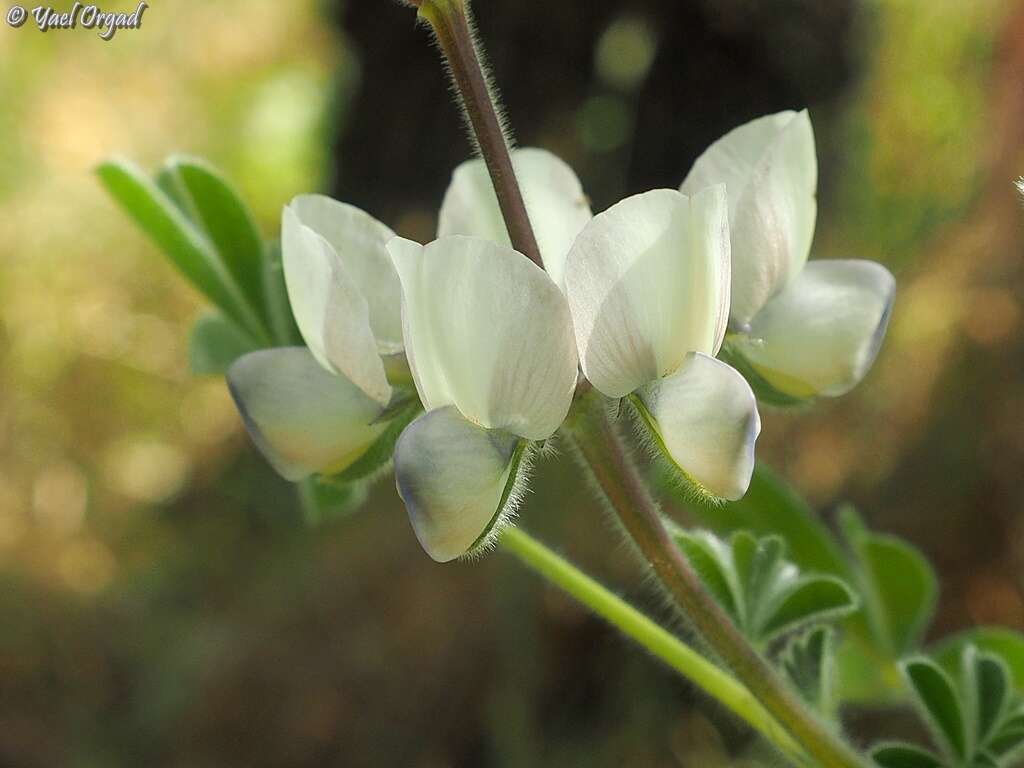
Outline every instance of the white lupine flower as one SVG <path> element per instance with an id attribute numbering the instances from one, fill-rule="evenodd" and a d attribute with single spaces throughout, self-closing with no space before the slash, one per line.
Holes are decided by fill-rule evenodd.
<path id="1" fill-rule="evenodd" d="M 754 396 L 741 374 L 714 358 L 725 335 L 729 310 L 730 254 L 725 186 L 719 185 L 689 197 L 673 190 L 656 190 L 628 198 L 593 218 L 576 240 L 565 262 L 565 284 L 583 372 L 596 389 L 612 398 L 630 396 L 668 457 L 693 481 L 714 496 L 736 500 L 746 492 L 753 468 L 753 447 L 761 426 Z"/>
<path id="2" fill-rule="evenodd" d="M 394 393 L 385 371 L 393 360 L 404 366 L 401 314 L 401 287 L 386 246 L 396 233 L 360 209 L 316 194 L 296 197 L 282 214 L 282 250 L 287 288 L 295 319 L 308 348 L 261 350 L 237 361 L 227 378 L 249 432 L 275 469 L 293 481 L 315 474 L 337 474 L 359 459 L 387 430 L 386 412 Z M 542 149 L 520 149 L 511 153 L 523 192 L 535 221 L 536 234 L 550 270 L 558 270 L 573 239 L 592 215 L 577 178 L 564 162 Z M 483 160 L 468 161 L 455 170 L 439 216 L 439 234 L 477 235 L 507 245 L 508 238 Z"/>
<path id="3" fill-rule="evenodd" d="M 560 288 L 564 288 L 564 269 L 565 259 L 576 236 L 592 217 L 589 202 L 576 175 L 565 162 L 544 149 L 522 148 L 511 151 L 512 161 L 546 270 L 552 279 Z M 461 234 L 482 237 L 506 245 L 510 242 L 487 169 L 482 158 L 462 163 L 454 172 L 451 183 L 446 192 L 439 216 L 438 237 Z"/>
<path id="4" fill-rule="evenodd" d="M 439 217 L 439 239 L 425 247 L 401 238 L 360 210 L 317 195 L 297 198 L 283 213 L 282 243 L 287 285 L 297 323 L 309 349 L 266 350 L 241 358 L 228 374 L 231 387 L 254 440 L 278 470 L 291 479 L 338 472 L 358 459 L 388 428 L 383 417 L 394 396 L 384 368 L 389 356 L 405 354 L 425 413 L 406 427 L 394 448 L 397 484 L 420 542 L 431 556 L 442 562 L 481 548 L 517 506 L 533 448 L 558 430 L 572 401 L 581 350 L 584 370 L 596 388 L 612 398 L 630 395 L 661 447 L 697 484 L 718 497 L 738 498 L 749 484 L 759 420 L 751 389 L 737 372 L 714 358 L 725 336 L 729 303 L 729 245 L 724 190 L 720 187 L 690 198 L 669 189 L 632 197 L 594 218 L 576 176 L 561 160 L 542 150 L 516 150 L 513 159 L 548 273 L 511 249 L 482 161 L 470 161 L 456 169 Z"/>
<path id="5" fill-rule="evenodd" d="M 253 440 L 271 463 L 285 478 L 296 481 L 315 473 L 335 474 L 349 467 L 364 454 L 388 428 L 383 415 L 392 400 L 393 391 L 385 373 L 386 359 L 402 353 L 400 285 L 385 244 L 395 236 L 390 229 L 359 209 L 319 195 L 306 195 L 295 198 L 282 215 L 282 256 L 287 289 L 295 319 L 308 348 L 283 348 L 263 350 L 241 357 L 228 372 L 229 386 Z"/>
<path id="6" fill-rule="evenodd" d="M 712 184 L 724 183 L 727 189 L 732 246 L 732 324 L 739 332 L 730 344 L 771 387 L 790 397 L 834 396 L 845 393 L 863 378 L 878 352 L 887 324 L 895 289 L 893 277 L 882 265 L 862 260 L 808 261 L 816 217 L 817 161 L 812 128 L 806 110 L 798 113 L 789 111 L 756 119 L 729 132 L 701 154 L 680 188 L 683 193 L 692 194 Z"/>
<path id="7" fill-rule="evenodd" d="M 559 428 L 570 406 L 576 382 L 578 363 L 567 302 L 547 273 L 508 246 L 477 237 L 448 236 L 424 246 L 398 237 L 387 245 L 401 281 L 405 346 L 416 387 L 427 412 L 408 425 L 397 442 L 394 456 L 397 485 L 420 543 L 435 560 L 447 561 L 476 549 L 499 528 L 518 502 L 528 443 L 548 438 Z"/>

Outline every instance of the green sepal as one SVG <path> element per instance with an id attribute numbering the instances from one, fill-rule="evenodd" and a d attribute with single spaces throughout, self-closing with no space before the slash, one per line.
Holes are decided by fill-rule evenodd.
<path id="1" fill-rule="evenodd" d="M 356 512 L 365 502 L 369 494 L 369 481 L 345 483 L 338 482 L 334 479 L 315 476 L 301 481 L 298 486 L 301 508 L 307 525 L 313 526 L 345 518 Z"/>
<path id="2" fill-rule="evenodd" d="M 775 387 L 764 378 L 740 350 L 727 338 L 717 357 L 737 370 L 747 381 L 759 402 L 767 405 L 785 408 L 806 405 L 814 400 L 811 398 L 802 398 L 783 392 Z"/>
<path id="3" fill-rule="evenodd" d="M 405 427 L 424 410 L 413 393 L 397 408 L 390 410 L 391 415 L 386 428 L 362 456 L 342 471 L 328 478 L 333 482 L 347 484 L 371 478 L 391 465 L 395 444 Z"/>
<path id="4" fill-rule="evenodd" d="M 658 424 L 640 397 L 634 393 L 618 401 L 620 410 L 624 405 L 631 409 L 631 413 L 645 431 L 651 443 L 656 449 L 652 454 L 664 478 L 668 478 L 677 493 L 681 491 L 687 501 L 714 506 L 720 505 L 726 501 L 710 491 L 674 460 L 665 443 Z"/>
<path id="5" fill-rule="evenodd" d="M 511 524 L 522 486 L 526 482 L 529 471 L 532 466 L 532 457 L 542 444 L 520 439 L 515 446 L 511 457 L 509 475 L 494 515 L 487 526 L 463 557 L 472 558 L 483 554 L 492 547 L 497 535 L 506 527 Z M 527 473 L 521 477 L 520 471 Z"/>
<path id="6" fill-rule="evenodd" d="M 224 375 L 232 363 L 240 357 L 259 348 L 258 344 L 243 330 L 236 324 L 218 313 L 208 312 L 200 316 L 193 325 L 189 335 L 188 350 L 189 367 L 192 374 L 197 376 L 216 375 Z"/>

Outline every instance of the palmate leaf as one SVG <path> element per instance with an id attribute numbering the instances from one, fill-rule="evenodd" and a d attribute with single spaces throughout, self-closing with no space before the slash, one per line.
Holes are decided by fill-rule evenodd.
<path id="1" fill-rule="evenodd" d="M 933 615 L 937 596 L 937 579 L 929 562 L 917 549 L 896 537 L 869 531 L 852 508 L 848 507 L 840 513 L 840 524 L 855 559 L 855 584 L 864 598 L 865 616 L 875 640 L 897 658 L 916 648 Z"/>
<path id="2" fill-rule="evenodd" d="M 955 673 L 959 666 L 963 650 L 966 645 L 974 645 L 980 650 L 993 654 L 999 657 L 1007 664 L 1013 687 L 1020 693 L 1024 693 L 1024 634 L 1002 627 L 976 627 L 945 639 L 934 648 L 931 655 L 951 673 Z"/>
<path id="3" fill-rule="evenodd" d="M 250 302 L 212 243 L 195 225 L 172 198 L 135 166 L 125 160 L 108 160 L 97 168 L 98 177 L 108 192 L 188 280 L 202 292 L 230 318 L 256 338 L 270 340 L 257 308 Z"/>
<path id="4" fill-rule="evenodd" d="M 1012 685 L 1009 667 L 999 656 L 978 650 L 975 646 L 967 645 L 962 648 L 956 678 L 934 660 L 920 655 L 903 661 L 901 668 L 917 709 L 942 752 L 941 759 L 910 745 L 880 745 L 871 753 L 877 763 L 888 768 L 903 766 L 947 766 L 951 768 L 1010 768 L 1024 751 L 1024 704 L 1017 700 Z"/>
<path id="5" fill-rule="evenodd" d="M 285 283 L 279 242 L 263 243 L 250 211 L 229 182 L 204 160 L 178 155 L 170 157 L 152 180 L 130 162 L 114 159 L 101 164 L 96 171 L 104 187 L 186 278 L 221 310 L 202 315 L 192 327 L 189 342 L 189 366 L 195 375 L 223 375 L 234 361 L 250 352 L 273 346 L 293 346 L 303 344 L 291 310 Z M 298 485 L 298 493 L 307 522 L 316 523 L 345 516 L 364 502 L 370 481 L 390 464 L 395 441 L 402 430 L 422 409 L 411 388 L 396 386 L 394 402 L 380 417 L 389 425 L 365 454 L 337 476 L 309 478 Z"/>
<path id="6" fill-rule="evenodd" d="M 158 186 L 171 194 L 172 198 L 206 237 L 218 254 L 221 261 L 251 306 L 257 310 L 265 327 L 270 326 L 265 276 L 266 269 L 263 242 L 250 212 L 229 183 L 205 161 L 182 155 L 169 157 L 158 177 Z"/>
<path id="7" fill-rule="evenodd" d="M 757 646 L 763 648 L 777 638 L 807 624 L 838 617 L 852 612 L 857 606 L 855 595 L 841 580 L 833 576 L 802 573 L 799 568 L 785 558 L 785 544 L 779 536 L 757 538 L 746 532 L 738 532 L 726 543 L 710 533 L 701 531 L 691 533 L 676 529 L 674 535 L 678 545 L 706 587 L 730 616 L 739 629 Z"/>
<path id="8" fill-rule="evenodd" d="M 938 664 L 926 657 L 916 657 L 903 662 L 901 668 L 914 695 L 919 709 L 937 741 L 954 761 L 959 762 L 967 758 L 969 747 L 966 716 L 956 687 L 952 680 Z"/>
<path id="9" fill-rule="evenodd" d="M 850 553 L 851 584 L 861 597 L 863 609 L 846 621 L 844 642 L 837 651 L 840 689 L 844 700 L 865 702 L 894 701 L 902 695 L 901 677 L 897 665 L 897 660 L 918 649 L 920 640 L 932 617 L 937 595 L 937 581 L 931 566 L 918 550 L 897 537 L 868 530 L 851 507 L 840 512 L 840 522 Z"/>
<path id="10" fill-rule="evenodd" d="M 979 653 L 975 646 L 966 646 L 962 656 L 963 679 L 970 708 L 974 715 L 975 742 L 980 745 L 985 745 L 996 729 L 1003 721 L 1011 702 L 1011 684 L 1007 665 L 997 656 Z"/>
<path id="11" fill-rule="evenodd" d="M 747 494 L 737 502 L 714 506 L 684 498 L 668 483 L 663 488 L 692 512 L 699 522 L 721 537 L 746 528 L 758 535 L 780 534 L 786 541 L 790 559 L 802 568 L 839 577 L 857 592 L 863 609 L 843 620 L 842 642 L 837 646 L 838 694 L 843 701 L 892 702 L 902 695 L 902 684 L 896 661 L 916 649 L 933 613 L 937 590 L 936 579 L 929 563 L 915 548 L 896 537 L 868 530 L 851 509 L 841 514 L 845 548 L 807 504 L 781 477 L 758 463 Z M 1019 679 L 1024 686 L 1024 642 L 1019 645 Z"/>

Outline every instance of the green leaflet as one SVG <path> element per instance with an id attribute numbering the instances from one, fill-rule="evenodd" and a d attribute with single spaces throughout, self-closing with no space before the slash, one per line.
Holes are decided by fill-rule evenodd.
<path id="1" fill-rule="evenodd" d="M 721 505 L 704 504 L 676 496 L 701 523 L 720 536 L 745 528 L 761 536 L 776 534 L 782 536 L 788 545 L 789 557 L 798 567 L 839 577 L 859 594 L 862 610 L 843 620 L 842 642 L 837 646 L 838 688 L 840 700 L 870 702 L 891 701 L 898 697 L 901 684 L 896 662 L 902 656 L 916 649 L 933 613 L 938 588 L 931 566 L 914 547 L 893 536 L 869 531 L 851 509 L 841 513 L 841 525 L 845 547 L 791 487 L 760 463 L 756 468 L 747 494 L 739 501 Z M 1024 681 L 1024 642 L 1019 652 L 1021 677 Z"/>
<path id="2" fill-rule="evenodd" d="M 101 164 L 96 170 L 101 182 L 110 194 L 188 280 L 202 292 L 230 318 L 260 341 L 270 341 L 255 305 L 249 301 L 215 247 L 172 199 L 134 165 L 124 160 L 110 160 Z"/>
<path id="3" fill-rule="evenodd" d="M 222 263 L 248 302 L 257 312 L 264 327 L 269 329 L 271 324 L 264 276 L 266 269 L 263 243 L 251 214 L 229 183 L 205 161 L 184 156 L 171 156 L 158 177 L 158 185 L 167 190 L 172 189 L 178 192 L 173 198 L 215 249 Z"/>
<path id="4" fill-rule="evenodd" d="M 840 515 L 840 524 L 855 559 L 858 586 L 865 599 L 865 613 L 876 641 L 897 658 L 916 648 L 933 615 L 937 596 L 937 581 L 931 565 L 917 549 L 894 536 L 869 531 L 852 508 L 845 508 Z"/>
<path id="5" fill-rule="evenodd" d="M 807 703 L 830 719 L 835 716 L 834 670 L 834 630 L 829 625 L 817 625 L 802 634 L 794 635 L 788 642 L 779 659 L 780 666 L 791 682 Z"/>
<path id="6" fill-rule="evenodd" d="M 1001 627 L 976 627 L 945 639 L 938 644 L 932 652 L 932 656 L 949 671 L 955 671 L 959 663 L 963 648 L 968 644 L 975 645 L 979 650 L 988 652 L 998 656 L 1007 664 L 1013 686 L 1019 692 L 1024 693 L 1024 634 Z"/>
<path id="7" fill-rule="evenodd" d="M 757 538 L 746 532 L 737 532 L 727 544 L 708 532 L 689 533 L 677 529 L 674 534 L 677 543 L 706 587 L 755 646 L 763 648 L 776 639 L 802 626 L 847 615 L 857 608 L 856 597 L 843 581 L 834 576 L 804 573 L 785 557 L 785 544 L 779 536 Z"/>
<path id="8" fill-rule="evenodd" d="M 260 347 L 242 330 L 234 323 L 218 313 L 208 312 L 198 317 L 190 332 L 188 350 L 190 369 L 193 375 L 224 375 L 232 363 L 243 355 L 256 350 Z"/>
<path id="9" fill-rule="evenodd" d="M 940 758 L 927 751 L 912 745 L 894 742 L 881 744 L 873 749 L 871 755 L 876 764 L 885 768 L 943 768 L 943 764 Z"/>
<path id="10" fill-rule="evenodd" d="M 738 530 L 746 529 L 757 535 L 780 535 L 786 542 L 791 559 L 803 568 L 848 579 L 849 569 L 845 554 L 827 527 L 798 494 L 783 480 L 765 465 L 757 463 L 749 489 L 741 500 L 724 504 L 692 503 L 686 504 L 701 523 L 719 535 L 726 535 Z"/>
<path id="11" fill-rule="evenodd" d="M 917 657 L 905 661 L 901 666 L 908 683 L 915 695 L 919 710 L 939 742 L 953 759 L 960 761 L 967 756 L 969 748 L 966 717 L 953 681 L 936 663 L 925 657 Z"/>
<path id="12" fill-rule="evenodd" d="M 901 664 L 901 670 L 918 712 L 927 725 L 942 753 L 941 758 L 912 745 L 893 743 L 880 745 L 872 751 L 872 757 L 878 765 L 890 768 L 925 766 L 941 766 L 945 768 L 1009 768 L 1017 763 L 1024 749 L 1024 704 L 1013 690 L 1009 667 L 1003 659 L 969 644 L 962 647 L 957 675 L 950 675 L 936 660 L 923 656 L 910 657 Z"/>

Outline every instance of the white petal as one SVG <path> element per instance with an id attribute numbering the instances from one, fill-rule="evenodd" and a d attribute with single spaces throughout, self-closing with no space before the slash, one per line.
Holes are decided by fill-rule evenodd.
<path id="1" fill-rule="evenodd" d="M 576 236 L 592 216 L 588 200 L 576 175 L 568 165 L 551 153 L 541 149 L 524 148 L 512 151 L 512 161 L 546 269 L 556 284 L 562 288 L 565 258 Z M 472 235 L 510 246 L 509 239 L 488 172 L 482 158 L 462 163 L 454 172 L 439 214 L 438 237 L 453 235 Z"/>
<path id="2" fill-rule="evenodd" d="M 675 371 L 689 352 L 717 353 L 727 321 L 729 296 L 729 243 L 724 186 L 718 185 L 689 198 L 673 190 L 656 190 L 625 199 L 594 218 L 577 238 L 567 261 L 566 288 L 584 373 L 597 389 L 609 397 L 622 397 L 644 384 Z"/>
<path id="3" fill-rule="evenodd" d="M 812 260 L 784 292 L 773 298 L 753 320 L 749 335 L 739 339 L 739 348 L 758 372 L 777 390 L 799 397 L 818 395 L 835 396 L 845 393 L 861 380 L 875 359 L 885 333 L 895 291 L 895 279 L 883 266 L 867 260 Z"/>
<path id="4" fill-rule="evenodd" d="M 301 222 L 292 205 L 283 211 L 282 236 L 283 260 L 288 294 L 298 326 L 308 347 L 319 362 L 331 372 L 340 373 L 381 404 L 389 403 L 391 391 L 372 329 L 368 304 L 345 264 L 325 238 Z"/>
<path id="5" fill-rule="evenodd" d="M 322 195 L 302 195 L 295 198 L 289 206 L 301 222 L 328 241 L 343 264 L 347 274 L 369 305 L 369 321 L 381 355 L 393 354 L 402 351 L 402 339 L 400 305 L 401 297 L 400 286 L 385 244 L 396 235 L 391 229 L 360 209 Z"/>
<path id="6" fill-rule="evenodd" d="M 714 496 L 731 500 L 742 497 L 749 485 L 754 465 L 754 445 L 760 430 L 760 420 L 755 397 L 745 379 L 734 369 L 722 362 L 699 353 L 689 355 L 677 372 L 638 391 L 637 395 L 668 456 L 684 473 Z"/>
<path id="7" fill-rule="evenodd" d="M 317 360 L 328 370 L 334 369 L 328 360 L 323 337 L 328 299 L 332 277 L 334 255 L 331 249 L 323 247 L 321 238 L 302 224 L 295 213 L 287 205 L 282 212 L 281 238 L 282 242 L 282 257 L 289 300 L 298 327 L 307 346 Z"/>
<path id="8" fill-rule="evenodd" d="M 421 400 L 429 411 L 453 403 L 467 419 L 485 428 L 502 429 L 530 439 L 548 438 L 562 422 L 570 405 L 576 379 L 577 361 L 567 302 L 547 274 L 519 253 L 491 241 L 455 235 L 435 241 L 425 247 L 399 237 L 388 244 L 402 283 L 406 349 Z"/>
<path id="9" fill-rule="evenodd" d="M 404 430 L 397 443 L 394 457 L 397 489 L 405 504 L 415 533 L 426 552 L 437 562 L 447 562 L 466 553 L 479 543 L 506 510 L 513 496 L 510 492 L 520 440 L 507 432 L 486 430 L 465 420 L 454 407 L 447 407 L 421 415 Z"/>
<path id="10" fill-rule="evenodd" d="M 711 184 L 726 183 L 732 239 L 732 316 L 739 323 L 747 323 L 771 296 L 783 288 L 798 273 L 808 258 L 816 217 L 817 164 L 813 131 L 805 109 L 801 113 L 784 112 L 757 119 L 735 129 L 711 145 L 697 160 L 681 187 L 682 192 L 691 194 Z"/>
<path id="11" fill-rule="evenodd" d="M 230 368 L 227 375 L 229 388 L 253 441 L 276 470 L 287 479 L 296 481 L 315 473 L 333 474 L 341 471 L 363 455 L 386 428 L 386 424 L 374 424 L 382 410 L 381 406 L 348 381 L 323 369 L 305 348 L 290 347 L 262 350 L 240 357 Z"/>

